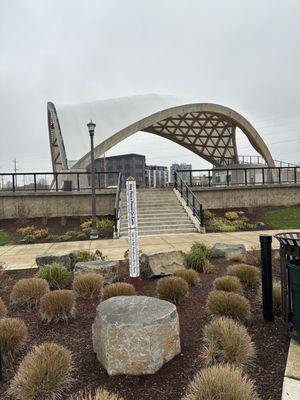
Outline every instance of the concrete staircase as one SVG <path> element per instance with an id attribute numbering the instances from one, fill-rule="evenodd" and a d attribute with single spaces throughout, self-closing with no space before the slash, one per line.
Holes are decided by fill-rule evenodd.
<path id="1" fill-rule="evenodd" d="M 170 189 L 137 189 L 137 210 L 139 235 L 143 236 L 148 235 L 158 235 L 182 233 L 190 233 L 197 232 L 197 230 L 187 213 L 180 203 L 174 192 Z M 120 208 L 121 208 L 120 231 L 120 236 L 123 237 L 128 235 L 127 214 L 126 193 L 124 189 L 121 195 Z"/>

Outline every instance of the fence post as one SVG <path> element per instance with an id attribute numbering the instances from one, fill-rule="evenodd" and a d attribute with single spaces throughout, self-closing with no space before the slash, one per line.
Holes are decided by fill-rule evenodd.
<path id="1" fill-rule="evenodd" d="M 182 198 L 183 196 L 183 186 L 182 177 L 180 180 L 180 192 Z"/>
<path id="2" fill-rule="evenodd" d="M 209 169 L 208 174 L 208 178 L 209 188 L 211 185 L 211 172 Z"/>
<path id="3" fill-rule="evenodd" d="M 201 227 L 204 227 L 204 217 L 202 204 L 200 203 L 199 209 L 200 213 L 200 221 Z"/>
<path id="4" fill-rule="evenodd" d="M 12 182 L 13 192 L 15 192 L 15 174 L 12 174 Z"/>
<path id="5" fill-rule="evenodd" d="M 229 186 L 229 171 L 227 168 L 226 175 L 227 186 Z"/>
<path id="6" fill-rule="evenodd" d="M 297 182 L 297 167 L 294 167 L 294 180 L 296 184 Z"/>
<path id="7" fill-rule="evenodd" d="M 261 266 L 262 288 L 263 314 L 263 318 L 267 321 L 274 322 L 273 305 L 273 293 L 272 270 L 272 235 L 260 235 L 261 257 Z"/>
<path id="8" fill-rule="evenodd" d="M 174 171 L 174 185 L 176 190 L 178 187 L 177 177 L 177 173 L 178 172 Z"/>
<path id="9" fill-rule="evenodd" d="M 193 212 L 194 217 L 195 215 L 195 197 L 193 194 L 192 198 L 192 202 L 193 210 L 192 209 Z"/>
<path id="10" fill-rule="evenodd" d="M 80 177 L 78 172 L 77 175 L 77 190 L 80 191 Z"/>
<path id="11" fill-rule="evenodd" d="M 56 192 L 58 192 L 58 173 L 55 173 L 55 182 Z"/>
<path id="12" fill-rule="evenodd" d="M 190 183 L 190 188 L 192 185 L 192 172 L 190 169 L 189 173 Z"/>
<path id="13" fill-rule="evenodd" d="M 189 206 L 189 193 L 187 185 L 186 188 L 186 205 Z"/>
<path id="14" fill-rule="evenodd" d="M 34 173 L 34 190 L 36 193 L 37 189 L 37 184 L 36 177 L 36 173 Z"/>

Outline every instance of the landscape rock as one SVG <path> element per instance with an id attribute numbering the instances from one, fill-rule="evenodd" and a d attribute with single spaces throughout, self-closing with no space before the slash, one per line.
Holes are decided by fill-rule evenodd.
<path id="1" fill-rule="evenodd" d="M 213 247 L 211 251 L 211 258 L 220 258 L 233 259 L 231 258 L 241 259 L 241 262 L 245 257 L 246 253 L 246 249 L 244 245 L 242 244 L 232 244 L 216 243 Z"/>
<path id="2" fill-rule="evenodd" d="M 178 314 L 175 305 L 169 302 L 152 297 L 142 296 L 119 296 L 110 298 L 98 305 L 95 321 L 92 327 L 93 341 L 93 347 L 99 361 L 107 371 L 109 375 L 116 375 L 120 374 L 135 375 L 152 374 L 159 370 L 162 366 L 181 351 Z"/>
<path id="3" fill-rule="evenodd" d="M 58 256 L 52 255 L 45 255 L 37 256 L 36 259 L 36 264 L 39 268 L 40 267 L 47 264 L 58 263 L 63 265 L 70 270 L 72 270 L 74 265 L 74 258 L 71 252 L 68 254 Z"/>
<path id="4" fill-rule="evenodd" d="M 182 251 L 172 251 L 168 252 L 163 252 L 159 253 L 147 254 L 143 253 L 140 257 L 140 267 L 141 275 L 146 278 L 150 278 L 159 276 L 163 276 L 172 275 L 177 270 L 186 268 L 187 262 L 186 257 Z"/>
<path id="5" fill-rule="evenodd" d="M 74 269 L 74 275 L 78 275 L 80 273 L 98 273 L 102 275 L 104 284 L 107 284 L 115 282 L 118 280 L 119 261 L 110 261 L 97 260 L 93 261 L 80 262 L 76 263 Z"/>

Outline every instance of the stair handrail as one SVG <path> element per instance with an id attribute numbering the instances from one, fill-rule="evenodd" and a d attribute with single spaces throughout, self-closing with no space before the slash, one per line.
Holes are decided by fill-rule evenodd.
<path id="1" fill-rule="evenodd" d="M 200 222 L 200 226 L 204 228 L 204 218 L 203 207 L 199 200 L 191 189 L 177 171 L 174 171 L 174 186 L 176 190 L 178 190 L 181 196 L 184 200 L 186 204 L 191 210 L 193 214 L 198 220 Z M 191 196 L 191 200 L 190 202 L 189 195 Z"/>
<path id="2" fill-rule="evenodd" d="M 115 200 L 114 215 L 114 229 L 115 235 L 118 235 L 119 231 L 120 212 L 120 200 L 122 188 L 122 174 L 123 173 L 119 172 L 118 177 L 117 188 Z"/>

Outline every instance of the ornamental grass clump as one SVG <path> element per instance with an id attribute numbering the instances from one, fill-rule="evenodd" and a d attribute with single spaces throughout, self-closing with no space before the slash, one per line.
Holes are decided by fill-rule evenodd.
<path id="1" fill-rule="evenodd" d="M 252 265 L 244 264 L 235 264 L 237 265 L 232 265 L 228 266 L 227 271 L 228 275 L 236 276 L 241 282 L 245 288 L 255 287 L 259 285 L 260 279 L 260 270 L 256 267 Z"/>
<path id="2" fill-rule="evenodd" d="M 212 264 L 211 264 L 209 260 L 210 254 L 210 249 L 202 243 L 198 242 L 197 242 L 192 245 L 192 246 L 190 250 L 187 254 L 187 258 L 188 268 L 189 268 L 193 269 L 199 272 L 209 273 L 212 272 L 213 268 L 214 268 Z"/>
<path id="3" fill-rule="evenodd" d="M 28 330 L 26 325 L 21 319 L 17 318 L 4 318 L 0 320 L 0 347 L 2 354 L 3 358 L 9 358 L 15 354 L 24 344 L 26 342 L 28 334 Z"/>
<path id="4" fill-rule="evenodd" d="M 71 272 L 64 266 L 60 264 L 55 263 L 51 264 L 43 265 L 39 270 L 36 275 L 39 278 L 45 279 L 49 284 L 51 290 L 55 290 L 62 289 L 66 288 L 69 284 L 71 279 Z"/>
<path id="5" fill-rule="evenodd" d="M 22 279 L 16 282 L 14 286 L 10 295 L 11 302 L 18 305 L 35 306 L 38 304 L 42 296 L 48 292 L 49 292 L 49 286 L 48 282 L 44 279 L 38 278 L 31 278 L 27 279 Z"/>
<path id="6" fill-rule="evenodd" d="M 32 351 L 26 355 L 20 364 L 18 369 L 14 377 L 11 382 L 8 392 L 9 395 L 16 400 L 56 400 L 61 398 L 65 389 L 68 385 L 70 380 L 71 364 L 71 352 L 62 346 L 52 343 L 45 343 L 41 345 L 34 347 Z"/>
<path id="7" fill-rule="evenodd" d="M 103 290 L 102 295 L 102 299 L 103 301 L 108 299 L 112 297 L 121 296 L 131 296 L 136 294 L 135 287 L 131 284 L 122 282 L 118 282 L 116 283 L 110 284 L 104 287 Z"/>
<path id="8" fill-rule="evenodd" d="M 5 304 L 1 298 L 0 299 L 0 319 L 6 316 L 7 312 L 7 308 L 6 308 Z"/>
<path id="9" fill-rule="evenodd" d="M 162 278 L 157 282 L 156 289 L 157 294 L 160 299 L 167 300 L 172 302 L 177 303 L 181 300 L 188 295 L 189 289 L 188 284 L 183 278 L 175 276 L 167 276 L 169 277 Z"/>
<path id="10" fill-rule="evenodd" d="M 253 360 L 255 353 L 255 347 L 245 327 L 240 325 L 230 318 L 220 317 L 207 324 L 204 329 L 203 343 L 204 341 L 203 349 L 201 353 L 201 357 L 205 362 L 207 366 L 219 363 L 229 363 L 239 367 L 243 367 Z"/>
<path id="11" fill-rule="evenodd" d="M 238 369 L 228 364 L 223 365 L 218 365 L 203 369 L 195 376 L 189 386 L 186 394 L 181 400 L 259 400 L 253 381 L 246 376 Z"/>
<path id="12" fill-rule="evenodd" d="M 81 392 L 73 396 L 72 396 L 70 400 L 123 400 L 123 398 L 116 394 L 112 393 L 109 392 L 103 389 L 97 389 L 95 393 L 93 395 L 91 391 L 89 392 Z"/>
<path id="13" fill-rule="evenodd" d="M 95 273 L 82 273 L 75 277 L 73 281 L 73 289 L 78 296 L 79 297 L 86 298 L 101 297 L 103 285 L 103 280 L 102 275 Z"/>
<path id="14" fill-rule="evenodd" d="M 219 317 L 223 316 L 231 318 L 238 321 L 244 322 L 248 321 L 251 317 L 250 304 L 248 300 L 243 296 L 239 294 L 233 292 L 229 292 L 218 290 L 214 290 L 209 293 L 207 300 L 206 307 L 209 314 L 214 317 Z"/>
<path id="15" fill-rule="evenodd" d="M 57 322 L 61 320 L 67 321 L 75 316 L 76 309 L 75 308 L 75 295 L 73 291 L 69 290 L 57 290 L 48 293 L 44 295 L 41 299 L 40 304 L 40 313 L 42 320 L 48 323 L 53 322 Z"/>
<path id="16" fill-rule="evenodd" d="M 213 283 L 213 289 L 216 290 L 220 290 L 228 292 L 233 292 L 241 294 L 243 293 L 243 287 L 240 281 L 237 277 L 233 276 L 223 276 L 215 279 Z"/>
<path id="17" fill-rule="evenodd" d="M 197 271 L 196 271 L 192 269 L 182 269 L 174 272 L 174 275 L 183 279 L 191 286 L 195 286 L 199 283 L 200 279 L 198 274 Z"/>
<path id="18" fill-rule="evenodd" d="M 274 281 L 273 284 L 273 309 L 274 313 L 279 314 L 280 314 L 281 310 L 281 285 L 280 281 Z"/>

